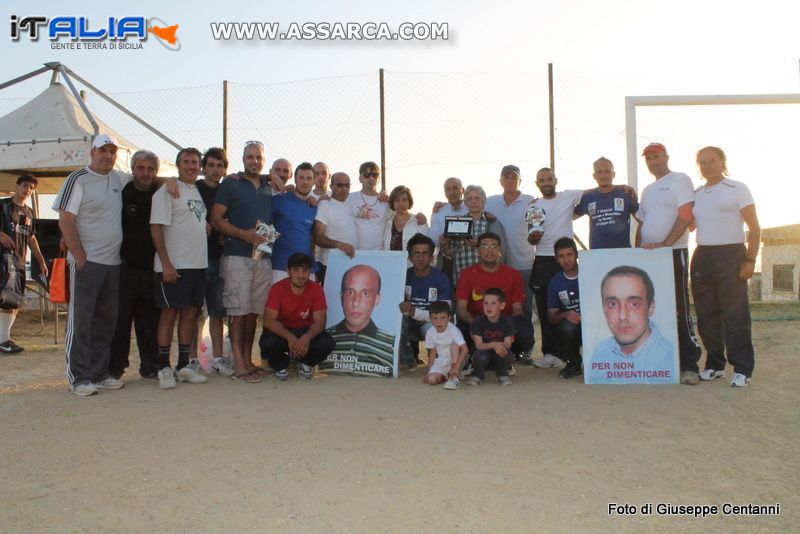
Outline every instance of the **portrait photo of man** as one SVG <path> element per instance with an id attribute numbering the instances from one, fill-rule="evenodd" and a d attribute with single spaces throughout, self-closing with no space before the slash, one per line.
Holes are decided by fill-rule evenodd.
<path id="1" fill-rule="evenodd" d="M 675 332 L 675 318 L 667 314 L 665 323 L 656 317 L 657 305 L 656 295 L 669 294 L 666 289 L 658 292 L 653 279 L 646 269 L 639 266 L 624 264 L 600 270 L 601 281 L 590 289 L 601 298 L 598 306 L 596 300 L 592 308 L 595 321 L 601 324 L 595 328 L 594 344 L 586 345 L 586 354 L 591 356 L 584 361 L 584 371 L 586 383 L 602 383 L 673 384 L 678 382 L 677 357 L 674 340 Z M 602 310 L 602 315 L 596 312 Z"/>
<path id="2" fill-rule="evenodd" d="M 336 266 L 332 263 L 331 278 L 326 278 L 326 291 L 331 302 L 341 302 L 340 321 L 334 313 L 327 330 L 334 338 L 337 346 L 326 361 L 320 364 L 320 369 L 327 371 L 368 376 L 394 377 L 396 364 L 395 349 L 396 334 L 399 330 L 399 312 L 397 307 L 403 296 L 403 277 L 389 276 L 381 265 L 374 262 L 359 261 L 359 251 L 354 260 L 350 260 L 340 279 L 336 275 Z M 389 301 L 384 302 L 386 290 L 381 272 L 385 280 L 399 281 L 398 288 L 391 288 Z M 384 325 L 398 323 L 397 328 L 379 327 L 376 320 Z M 403 272 L 406 265 L 395 258 L 386 258 L 395 260 Z M 375 253 L 394 256 L 398 253 Z M 335 286 L 337 300 L 332 299 Z M 349 260 L 342 254 L 341 261 Z"/>

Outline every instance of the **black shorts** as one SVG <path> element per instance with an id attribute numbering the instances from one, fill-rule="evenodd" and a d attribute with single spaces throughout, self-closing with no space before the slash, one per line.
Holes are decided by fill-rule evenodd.
<path id="1" fill-rule="evenodd" d="M 163 283 L 163 273 L 156 273 L 156 278 L 154 286 L 154 299 L 157 308 L 183 308 L 189 306 L 200 308 L 204 305 L 206 281 L 205 269 L 178 269 L 178 279 L 174 284 Z"/>

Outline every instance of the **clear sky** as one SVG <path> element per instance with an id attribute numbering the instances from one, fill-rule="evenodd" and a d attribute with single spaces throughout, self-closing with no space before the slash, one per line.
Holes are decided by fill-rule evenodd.
<path id="1" fill-rule="evenodd" d="M 591 161 L 604 154 L 616 161 L 619 181 L 625 180 L 624 95 L 673 94 L 800 93 L 799 2 L 770 0 L 753 3 L 702 0 L 661 2 L 627 1 L 408 1 L 400 3 L 353 1 L 196 2 L 192 4 L 144 1 L 121 8 L 111 4 L 32 2 L 5 1 L 6 22 L 0 25 L 0 79 L 5 80 L 30 71 L 47 61 L 61 61 L 108 93 L 211 85 L 225 80 L 258 84 L 374 73 L 383 66 L 389 73 L 524 73 L 517 76 L 500 74 L 489 98 L 501 99 L 504 93 L 518 91 L 517 80 L 542 77 L 549 61 L 556 65 L 557 170 L 564 188 L 591 187 Z M 800 194 L 797 165 L 789 160 L 799 140 L 799 106 L 782 106 L 778 109 L 726 110 L 696 114 L 658 110 L 641 115 L 640 143 L 650 136 L 669 145 L 673 170 L 685 171 L 700 185 L 693 159 L 694 150 L 705 144 L 719 144 L 729 152 L 731 177 L 746 181 L 754 192 L 764 226 L 800 222 L 794 203 Z M 10 16 L 87 16 L 93 24 L 111 16 L 140 15 L 179 24 L 180 52 L 168 52 L 151 40 L 138 51 L 84 50 L 51 50 L 48 39 L 11 41 L 8 31 Z M 489 194 L 500 192 L 496 180 L 502 163 L 519 163 L 523 170 L 525 192 L 536 193 L 532 180 L 537 168 L 548 163 L 547 145 L 538 138 L 527 147 L 505 143 L 507 150 L 471 162 L 446 160 L 437 164 L 435 154 L 425 154 L 409 140 L 388 157 L 392 185 L 407 183 L 418 193 L 417 207 L 427 208 L 433 198 L 442 196 L 437 184 L 448 175 L 460 175 L 468 182 L 482 183 Z M 222 42 L 211 39 L 210 21 L 295 22 L 385 22 L 394 27 L 405 21 L 449 23 L 449 40 L 433 42 L 302 42 L 296 41 Z M 31 97 L 45 88 L 45 78 L 0 92 L 0 98 Z M 300 154 L 275 139 L 263 139 L 268 145 L 293 159 L 322 159 L 313 154 Z M 379 158 L 371 146 L 359 160 Z M 640 168 L 640 186 L 650 182 L 644 167 Z M 536 118 L 546 131 L 546 108 Z M 487 128 L 514 128 L 509 125 L 494 125 L 485 117 Z M 446 139 L 424 139 L 429 143 L 446 143 Z M 465 160 L 456 147 L 453 158 Z"/>

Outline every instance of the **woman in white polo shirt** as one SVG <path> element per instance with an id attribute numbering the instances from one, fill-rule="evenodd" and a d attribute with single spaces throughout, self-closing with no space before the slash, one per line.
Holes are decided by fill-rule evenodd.
<path id="1" fill-rule="evenodd" d="M 691 262 L 691 284 L 698 320 L 698 330 L 707 351 L 705 370 L 700 374 L 700 379 L 708 381 L 725 376 L 726 355 L 734 370 L 732 386 L 742 387 L 748 385 L 754 368 L 754 352 L 751 336 L 751 321 L 746 282 L 752 277 L 759 248 L 761 232 L 752 195 L 744 183 L 727 178 L 726 156 L 720 148 L 709 146 L 697 151 L 697 165 L 706 183 L 696 190 L 693 210 L 697 232 L 697 246 Z M 746 240 L 743 223 L 747 225 L 749 235 Z"/>

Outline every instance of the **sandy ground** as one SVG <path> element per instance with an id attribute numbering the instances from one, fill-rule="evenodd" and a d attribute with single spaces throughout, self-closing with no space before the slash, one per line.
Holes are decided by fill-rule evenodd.
<path id="1" fill-rule="evenodd" d="M 452 392 L 420 384 L 419 370 L 391 380 L 318 376 L 307 382 L 295 376 L 283 384 L 272 378 L 254 386 L 211 375 L 207 384 L 183 385 L 169 392 L 129 371 L 124 389 L 82 399 L 65 391 L 63 345 L 53 346 L 52 324 L 40 326 L 37 313 L 25 312 L 15 326 L 15 339 L 28 349 L 20 355 L 0 356 L 0 532 L 253 532 L 584 531 L 796 531 L 800 513 L 800 456 L 797 321 L 758 321 L 754 325 L 758 367 L 750 388 L 730 389 L 727 379 L 696 386 L 592 386 L 556 379 L 556 370 L 520 368 L 513 387 L 504 389 L 491 379 L 480 386 Z M 608 503 L 671 503 L 675 505 L 780 504 L 780 516 L 712 516 L 704 518 L 656 515 L 608 516 Z"/>

